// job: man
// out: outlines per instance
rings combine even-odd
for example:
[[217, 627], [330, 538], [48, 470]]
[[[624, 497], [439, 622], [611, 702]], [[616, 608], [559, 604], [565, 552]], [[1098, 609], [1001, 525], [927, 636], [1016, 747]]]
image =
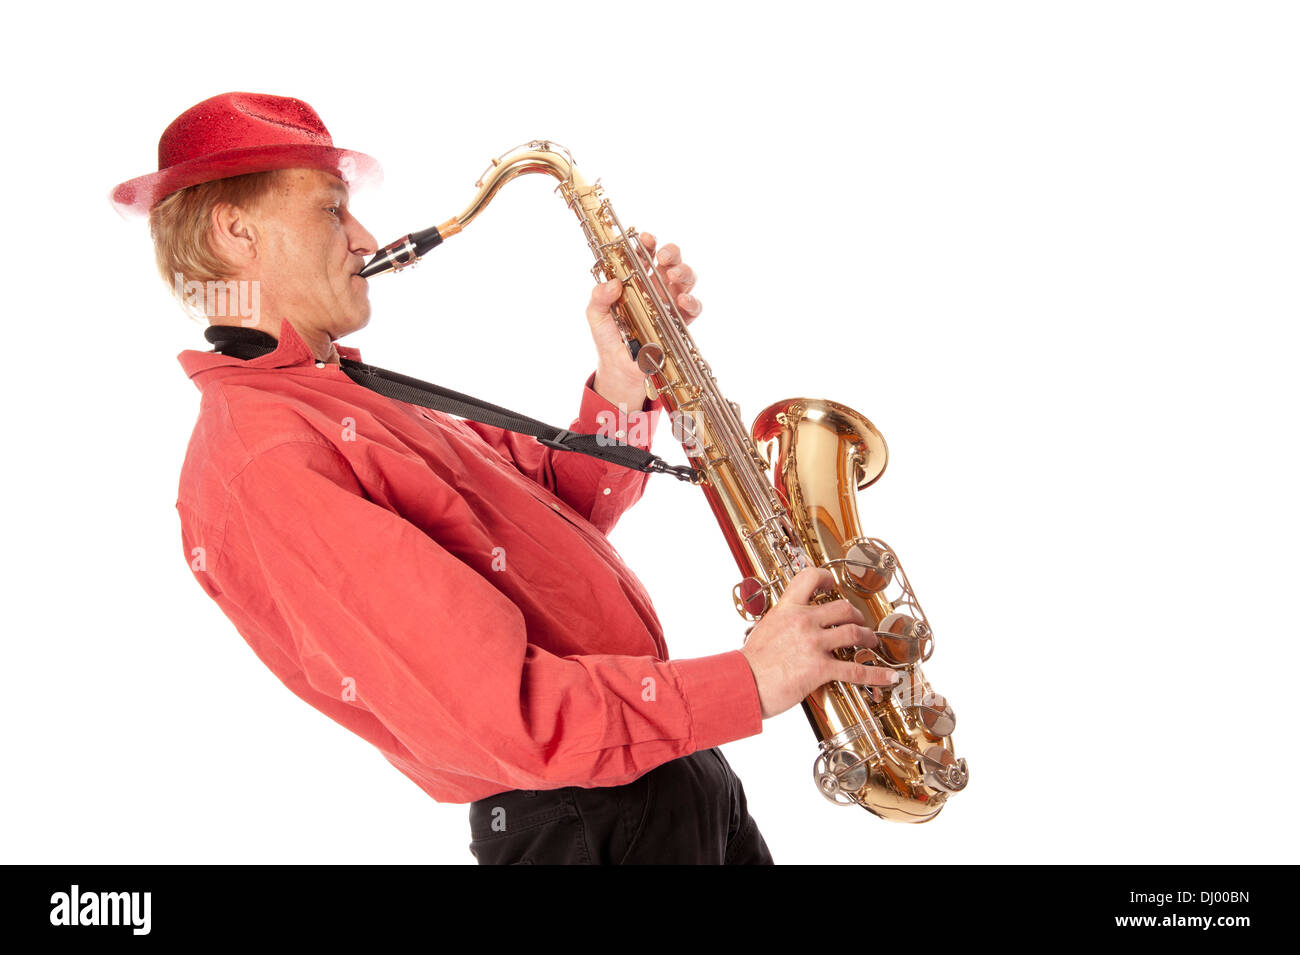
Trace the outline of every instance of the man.
[[[185, 351], [178, 358], [203, 395], [177, 498], [185, 556], [198, 580], [268, 667], [297, 695], [376, 746], [390, 762], [438, 801], [470, 803], [471, 849], [479, 862], [771, 862], [739, 783], [715, 746], [760, 732], [761, 720], [782, 712], [831, 678], [886, 686], [894, 674], [836, 659], [831, 649], [876, 643], [858, 612], [843, 601], [811, 607], [814, 589], [831, 583], [828, 571], [804, 571], [739, 651], [671, 662], [649, 596], [604, 538], [621, 513], [641, 496], [647, 476], [587, 456], [550, 449], [531, 438], [394, 401], [354, 383], [338, 364], [360, 352], [336, 342], [369, 322], [368, 282], [358, 274], [378, 244], [349, 211], [349, 186], [378, 175], [372, 158], [336, 148], [314, 109], [295, 99], [231, 92], [196, 105], [171, 123], [159, 144], [159, 171], [118, 186], [112, 200], [123, 211], [149, 213], [160, 271], [174, 293], [207, 313], [213, 352]], [[610, 309], [620, 288], [608, 282], [594, 289], [586, 310], [598, 357], [570, 431], [594, 433], [600, 415], [628, 407], [627, 435], [652, 434], [656, 409], [644, 404], [643, 380], [617, 333]], [[693, 272], [670, 244], [656, 254], [684, 314], [698, 316]], [[252, 359], [223, 354], [220, 345], [260, 343], [269, 351]]]

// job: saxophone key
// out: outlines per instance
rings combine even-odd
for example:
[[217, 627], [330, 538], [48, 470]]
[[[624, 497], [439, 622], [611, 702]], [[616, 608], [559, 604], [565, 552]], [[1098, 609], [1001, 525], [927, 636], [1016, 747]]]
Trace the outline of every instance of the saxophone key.
[[931, 788], [944, 792], [958, 792], [966, 787], [969, 777], [966, 759], [957, 759], [951, 751], [936, 745], [926, 750], [920, 761], [925, 774], [925, 781]]
[[904, 613], [893, 613], [884, 618], [876, 628], [876, 633], [882, 655], [891, 662], [900, 665], [910, 665], [927, 659], [932, 637], [929, 626], [923, 621], [919, 621]]
[[892, 555], [859, 540], [851, 546], [842, 561], [847, 574], [849, 585], [864, 593], [878, 593], [884, 590], [892, 579], [895, 565]]
[[951, 735], [955, 728], [955, 712], [942, 696], [934, 695], [927, 701], [917, 704], [912, 708], [927, 735], [934, 739], [942, 739]]
[[634, 354], [638, 369], [647, 376], [663, 373], [665, 356], [662, 347], [655, 343], [638, 344], [637, 350]]
[[770, 585], [752, 576], [743, 579], [732, 589], [733, 601], [739, 614], [747, 620], [756, 620], [762, 617], [771, 606]]
[[852, 797], [869, 782], [869, 762], [851, 749], [842, 748], [819, 754], [814, 763], [814, 775], [819, 791], [829, 800], [839, 805], [851, 805], [857, 801]]

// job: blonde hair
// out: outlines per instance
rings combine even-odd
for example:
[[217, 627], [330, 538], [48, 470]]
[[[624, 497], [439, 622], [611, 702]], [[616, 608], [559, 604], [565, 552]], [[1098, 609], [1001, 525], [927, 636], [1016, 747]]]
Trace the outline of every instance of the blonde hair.
[[271, 170], [215, 180], [191, 186], [170, 194], [151, 208], [149, 215], [150, 232], [154, 243], [157, 268], [169, 290], [192, 315], [178, 289], [189, 281], [204, 283], [229, 280], [229, 264], [213, 250], [210, 239], [212, 211], [220, 202], [252, 208], [273, 191], [279, 180], [281, 170]]

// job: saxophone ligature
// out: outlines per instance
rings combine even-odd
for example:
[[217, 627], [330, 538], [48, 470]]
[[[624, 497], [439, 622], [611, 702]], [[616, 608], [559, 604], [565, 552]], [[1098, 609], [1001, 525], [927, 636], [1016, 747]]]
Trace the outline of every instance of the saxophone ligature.
[[645, 376], [647, 395], [661, 399], [691, 465], [691, 480], [703, 489], [743, 578], [732, 591], [733, 604], [744, 619], [757, 621], [775, 604], [791, 579], [808, 565], [829, 568], [836, 580], [835, 592], [819, 599], [845, 599], [862, 612], [877, 635], [878, 646], [838, 650], [842, 659], [898, 671], [901, 681], [888, 690], [836, 681], [818, 688], [801, 705], [820, 743], [812, 774], [822, 795], [838, 805], [857, 805], [886, 820], [921, 823], [937, 816], [950, 794], [962, 790], [969, 780], [966, 761], [955, 756], [951, 737], [956, 721], [950, 704], [933, 690], [920, 669], [935, 647], [931, 627], [893, 548], [861, 531], [855, 493], [873, 484], [885, 470], [888, 454], [884, 438], [867, 418], [845, 405], [824, 399], [791, 398], [764, 408], [747, 432], [735, 403], [727, 401], [695, 344], [661, 274], [632, 228], [623, 228], [599, 184], [584, 181], [567, 149], [545, 141], [532, 141], [495, 158], [476, 185], [478, 191], [464, 212], [438, 226], [406, 236], [380, 250], [360, 274], [367, 277], [406, 267], [471, 222], [509, 181], [536, 172], [554, 177], [557, 190], [578, 219], [596, 263], [591, 271], [598, 280], [619, 280], [624, 291], [612, 310], [630, 353]]

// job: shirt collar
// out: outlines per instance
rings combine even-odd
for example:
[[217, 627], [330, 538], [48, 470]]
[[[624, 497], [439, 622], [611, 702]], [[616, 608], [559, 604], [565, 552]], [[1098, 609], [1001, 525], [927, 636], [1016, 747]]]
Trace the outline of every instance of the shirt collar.
[[[202, 384], [196, 377], [199, 373], [218, 368], [230, 366], [269, 369], [306, 366], [314, 366], [317, 360], [291, 323], [283, 320], [280, 325], [280, 333], [274, 351], [255, 358], [244, 360], [231, 355], [224, 355], [213, 351], [185, 350], [178, 354], [177, 358], [188, 377], [202, 389]], [[341, 357], [361, 361], [359, 348], [345, 346], [335, 342], [335, 348]]]

